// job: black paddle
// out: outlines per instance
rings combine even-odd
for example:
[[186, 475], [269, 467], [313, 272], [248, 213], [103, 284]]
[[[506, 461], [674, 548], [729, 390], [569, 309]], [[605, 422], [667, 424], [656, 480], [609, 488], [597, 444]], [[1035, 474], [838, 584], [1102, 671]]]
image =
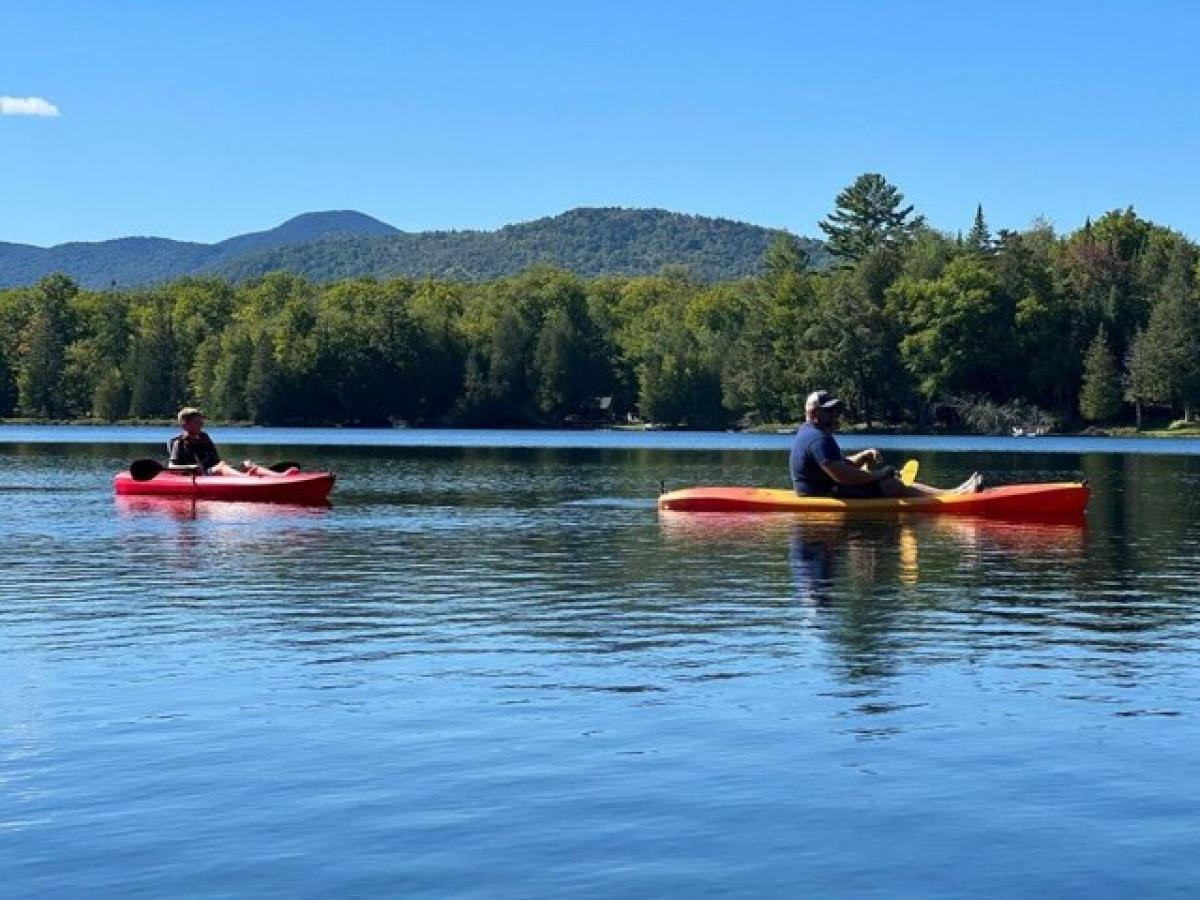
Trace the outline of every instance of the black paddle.
[[[149, 459], [140, 459], [132, 462], [129, 468], [130, 475], [136, 481], [142, 482], [152, 480], [167, 468], [155, 460]], [[269, 470], [281, 473], [293, 467], [298, 469], [299, 465], [290, 461], [285, 461], [270, 465]], [[182, 468], [176, 471], [185, 472]]]
[[140, 459], [134, 461], [130, 464], [129, 471], [132, 478], [136, 481], [142, 482], [151, 480], [166, 469], [164, 466], [155, 460], [149, 459]]

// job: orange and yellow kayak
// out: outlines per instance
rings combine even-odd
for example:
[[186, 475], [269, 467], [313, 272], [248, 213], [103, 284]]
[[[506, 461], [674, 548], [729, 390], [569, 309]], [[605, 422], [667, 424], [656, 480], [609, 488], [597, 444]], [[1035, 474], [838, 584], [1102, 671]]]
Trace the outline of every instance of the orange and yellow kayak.
[[844, 500], [830, 497], [799, 496], [790, 490], [743, 487], [700, 487], [677, 490], [661, 495], [657, 503], [660, 510], [703, 512], [817, 512], [924, 513], [1014, 518], [1080, 515], [1086, 509], [1091, 490], [1086, 483], [1063, 482], [1004, 486], [967, 494], [943, 494], [929, 497]]

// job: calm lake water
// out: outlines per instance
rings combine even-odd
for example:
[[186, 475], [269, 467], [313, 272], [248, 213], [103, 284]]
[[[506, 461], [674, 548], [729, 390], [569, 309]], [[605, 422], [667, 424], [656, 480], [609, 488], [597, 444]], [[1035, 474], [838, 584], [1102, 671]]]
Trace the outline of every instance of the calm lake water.
[[4, 897], [263, 896], [294, 897], [1130, 897], [1193, 896], [1199, 879], [1200, 710], [1200, 461], [1197, 441], [871, 439], [896, 459], [919, 458], [924, 481], [948, 484], [980, 468], [995, 482], [1089, 478], [1096, 489], [1086, 523], [658, 515], [653, 504], [660, 482], [785, 485], [787, 436], [604, 433], [216, 430], [228, 458], [293, 459], [340, 473], [331, 508], [117, 501], [109, 479], [132, 458], [157, 454], [169, 432], [159, 429], [0, 428], [0, 892]]

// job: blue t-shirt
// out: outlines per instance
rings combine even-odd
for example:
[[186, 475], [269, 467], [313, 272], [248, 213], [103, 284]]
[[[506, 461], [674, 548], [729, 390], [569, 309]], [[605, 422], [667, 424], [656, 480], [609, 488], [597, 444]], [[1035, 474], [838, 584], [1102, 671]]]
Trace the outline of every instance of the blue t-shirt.
[[843, 458], [839, 445], [831, 433], [821, 430], [808, 421], [799, 429], [793, 444], [790, 457], [790, 470], [794, 488], [797, 494], [813, 496], [828, 496], [832, 491], [835, 483], [820, 466]]

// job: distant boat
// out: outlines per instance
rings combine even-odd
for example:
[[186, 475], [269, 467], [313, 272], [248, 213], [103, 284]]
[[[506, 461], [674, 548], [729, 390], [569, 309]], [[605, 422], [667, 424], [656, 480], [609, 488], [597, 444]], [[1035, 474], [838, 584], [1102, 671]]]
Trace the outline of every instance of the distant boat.
[[1013, 437], [1036, 437], [1043, 436], [1049, 433], [1049, 429], [1045, 426], [1041, 426], [1031, 429], [1018, 426], [1013, 426], [1011, 432]]

